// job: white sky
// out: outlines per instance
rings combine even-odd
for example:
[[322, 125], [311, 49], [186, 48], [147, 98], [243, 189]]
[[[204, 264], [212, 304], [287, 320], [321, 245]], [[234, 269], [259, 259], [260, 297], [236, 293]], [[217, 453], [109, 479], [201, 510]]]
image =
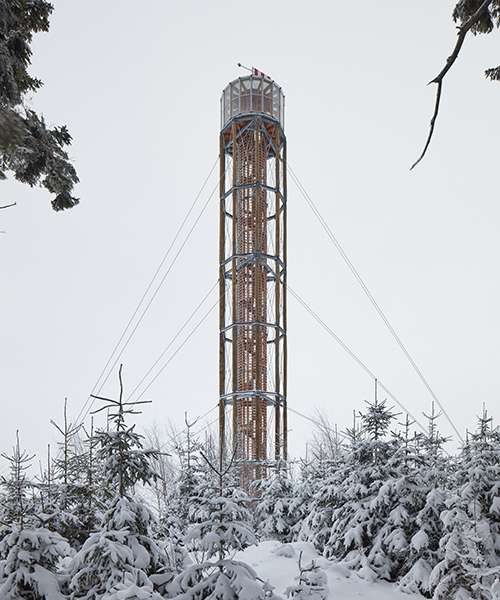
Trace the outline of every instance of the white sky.
[[[392, 0], [345, 2], [282, 0], [179, 2], [163, 0], [56, 2], [49, 33], [35, 36], [32, 73], [46, 83], [32, 102], [50, 124], [66, 124], [75, 139], [70, 151], [81, 180], [75, 191], [82, 204], [62, 214], [51, 211], [49, 193], [10, 181], [0, 183], [0, 204], [18, 202], [16, 207], [1, 211], [1, 298], [0, 395], [2, 406], [0, 451], [9, 452], [19, 428], [23, 447], [44, 456], [46, 445], [58, 439], [48, 420], [61, 421], [65, 396], [73, 419], [79, 412], [218, 155], [219, 95], [228, 82], [244, 74], [237, 61], [269, 73], [284, 88], [289, 162], [461, 433], [474, 427], [484, 401], [495, 417], [499, 394], [500, 207], [498, 201], [499, 84], [484, 80], [483, 69], [498, 65], [498, 35], [467, 39], [460, 58], [445, 80], [440, 117], [428, 156], [412, 173], [408, 169], [421, 152], [434, 104], [435, 87], [425, 85], [440, 71], [455, 42], [456, 31], [450, 16], [455, 2]], [[430, 410], [429, 395], [294, 185], [289, 181], [289, 284], [416, 417]], [[132, 391], [215, 282], [218, 275], [218, 199], [214, 196], [122, 357], [125, 391]], [[289, 407], [311, 416], [314, 407], [324, 409], [341, 430], [351, 425], [352, 413], [373, 397], [373, 381], [293, 299], [289, 298]], [[218, 315], [215, 309], [145, 394], [154, 403], [145, 409], [144, 422], [182, 421], [187, 410], [191, 420], [216, 405], [218, 392]], [[291, 413], [290, 447], [294, 455], [302, 453], [309, 424]], [[100, 394], [115, 397], [118, 391], [116, 367]], [[218, 182], [214, 173], [193, 214], [197, 214]], [[165, 356], [169, 357], [198, 320], [198, 316]], [[441, 431], [451, 435], [451, 427], [441, 418]], [[216, 299], [216, 292], [199, 313], [200, 317]]]

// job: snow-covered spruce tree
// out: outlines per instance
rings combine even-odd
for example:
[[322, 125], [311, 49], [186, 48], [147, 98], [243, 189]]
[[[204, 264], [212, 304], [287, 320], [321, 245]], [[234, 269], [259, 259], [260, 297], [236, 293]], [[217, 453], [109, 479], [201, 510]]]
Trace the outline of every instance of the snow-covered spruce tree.
[[314, 493], [319, 489], [312, 469], [309, 464], [305, 463], [301, 465], [299, 479], [294, 482], [294, 491], [290, 506], [290, 510], [295, 516], [295, 525], [293, 526], [291, 539], [296, 542], [299, 538], [305, 521], [308, 517], [311, 511]]
[[425, 497], [424, 505], [416, 507], [418, 511], [413, 522], [417, 530], [412, 529], [412, 535], [408, 536], [410, 540], [409, 551], [400, 572], [399, 586], [403, 591], [413, 594], [419, 593], [430, 598], [430, 576], [433, 569], [442, 557], [440, 545], [444, 527], [440, 517], [446, 506], [446, 500], [449, 492], [443, 488], [427, 488], [424, 481], [422, 491]]
[[441, 413], [436, 414], [433, 403], [431, 415], [424, 415], [428, 420], [428, 430], [427, 434], [420, 436], [418, 449], [421, 462], [419, 468], [419, 474], [420, 492], [424, 499], [423, 505], [415, 505], [413, 513], [415, 514], [413, 524], [417, 530], [411, 535], [409, 552], [401, 569], [399, 588], [409, 593], [420, 593], [430, 597], [430, 575], [433, 569], [443, 557], [440, 547], [440, 542], [444, 532], [444, 526], [440, 516], [446, 508], [446, 501], [450, 494], [448, 487], [451, 470], [450, 459], [445, 457], [443, 453], [443, 446], [447, 439], [440, 434], [436, 424]]
[[180, 537], [184, 537], [191, 523], [190, 512], [192, 508], [191, 498], [197, 495], [197, 489], [207, 477], [208, 468], [200, 453], [201, 443], [193, 437], [191, 430], [192, 424], [186, 420], [186, 439], [174, 445], [174, 452], [177, 457], [179, 465], [173, 484], [172, 492], [167, 496], [167, 504], [162, 518], [173, 535]]
[[320, 554], [324, 552], [327, 542], [331, 536], [331, 529], [333, 522], [333, 511], [348, 501], [342, 486], [343, 478], [348, 475], [344, 466], [340, 465], [324, 479], [321, 486], [321, 479], [314, 476], [303, 481], [306, 488], [312, 491], [312, 499], [310, 506], [309, 514], [303, 519], [298, 537], [299, 540], [307, 541], [313, 544]]
[[466, 513], [455, 505], [451, 504], [450, 509], [443, 513], [443, 520], [448, 531], [440, 542], [444, 558], [432, 571], [429, 580], [430, 588], [433, 594], [432, 598], [436, 600], [489, 600], [493, 597], [491, 593], [491, 587], [500, 572], [500, 568], [489, 568], [483, 554], [483, 547], [484, 538], [474, 527], [474, 523], [470, 520]]
[[428, 422], [427, 434], [420, 436], [420, 445], [423, 449], [425, 460], [426, 476], [430, 484], [435, 488], [446, 487], [452, 473], [452, 467], [450, 458], [444, 455], [443, 447], [451, 438], [443, 436], [438, 429], [437, 420], [442, 416], [442, 412], [436, 413], [433, 401], [430, 415], [423, 414], [427, 418]]
[[42, 474], [42, 479], [39, 485], [41, 508], [45, 517], [47, 527], [59, 533], [68, 540], [73, 550], [78, 550], [98, 523], [98, 512], [99, 508], [98, 495], [96, 491], [96, 477], [92, 470], [92, 448], [86, 448], [81, 436], [84, 431], [83, 426], [73, 426], [67, 419], [67, 403], [65, 400], [63, 423], [62, 427], [50, 420], [62, 437], [58, 445], [58, 455], [52, 460], [49, 453], [47, 470]]
[[[339, 470], [343, 467], [345, 459], [345, 443], [340, 438], [336, 426], [332, 427], [325, 413], [317, 412], [315, 421], [316, 425], [311, 443], [306, 445], [306, 455], [300, 467], [300, 477], [295, 486], [295, 493], [290, 507], [296, 516], [297, 522], [294, 528], [294, 539], [306, 540], [312, 542], [321, 553], [323, 551], [331, 524], [331, 516], [334, 499], [330, 494], [332, 490], [332, 485]], [[356, 430], [356, 416], [354, 412], [354, 429]]]
[[110, 428], [99, 430], [93, 435], [97, 445], [96, 461], [100, 462], [105, 482], [110, 498], [98, 530], [89, 537], [75, 556], [70, 567], [70, 581], [69, 588], [72, 598], [84, 598], [90, 600], [108, 600], [143, 599], [160, 600], [161, 595], [154, 590], [153, 582], [163, 584], [165, 579], [170, 578], [168, 557], [160, 546], [151, 536], [151, 529], [155, 518], [150, 508], [138, 497], [133, 495], [133, 487], [139, 483], [148, 484], [156, 475], [148, 462], [156, 451], [144, 449], [141, 436], [125, 423], [125, 415], [136, 414], [129, 404], [122, 401], [123, 390], [120, 366], [120, 396], [118, 401], [107, 399], [104, 408], [109, 410]]
[[412, 516], [419, 494], [419, 485], [415, 478], [414, 452], [410, 457], [400, 436], [393, 435], [389, 440], [384, 439], [395, 416], [383, 401], [379, 403], [376, 398], [373, 403], [369, 403], [366, 413], [361, 415], [364, 436], [354, 438], [347, 454], [345, 464], [334, 475], [329, 483], [328, 493], [332, 503], [331, 523], [323, 550], [325, 556], [341, 559], [351, 568], [357, 569], [363, 577], [370, 579], [380, 578], [393, 581], [398, 575], [408, 549], [412, 528]]
[[234, 553], [256, 542], [254, 537], [247, 524], [250, 517], [247, 507], [249, 500], [245, 493], [231, 484], [231, 474], [232, 460], [226, 467], [221, 453], [218, 467], [207, 461], [214, 476], [205, 478], [197, 488], [197, 495], [191, 498], [190, 517], [194, 523], [187, 533], [185, 542], [196, 562], [183, 570], [167, 587], [167, 597], [179, 600], [260, 600], [267, 598], [277, 598], [269, 585], [258, 579], [257, 574], [248, 564], [234, 559]]
[[378, 527], [371, 527], [372, 545], [367, 555], [371, 568], [381, 577], [394, 581], [400, 578], [405, 572], [411, 551], [411, 541], [418, 530], [416, 519], [420, 509], [424, 506], [426, 494], [422, 470], [424, 462], [418, 451], [418, 437], [410, 434], [411, 423], [407, 415], [402, 433], [392, 432], [393, 454], [387, 459], [385, 482], [374, 483], [372, 487], [376, 494], [369, 506], [369, 513], [383, 519]]
[[484, 557], [489, 567], [500, 567], [500, 432], [498, 427], [492, 429], [492, 421], [484, 408], [482, 417], [478, 417], [478, 425], [476, 433], [470, 435], [470, 439], [466, 447], [459, 457], [456, 473], [456, 485], [466, 513], [474, 525], [474, 529], [481, 537]]
[[297, 600], [326, 600], [329, 593], [327, 582], [327, 574], [313, 561], [308, 565], [302, 565], [302, 552], [300, 552], [298, 561], [299, 575], [295, 578], [297, 583], [289, 587], [285, 591], [287, 597]]
[[177, 569], [181, 570], [189, 561], [184, 541], [188, 528], [201, 516], [193, 514], [196, 510], [194, 498], [199, 494], [202, 483], [211, 480], [210, 473], [207, 474], [207, 466], [200, 453], [201, 445], [192, 435], [191, 428], [194, 424], [188, 422], [186, 414], [186, 437], [174, 446], [174, 452], [177, 457], [179, 464], [170, 493], [166, 496], [166, 502], [160, 515], [161, 527], [166, 533], [169, 540], [170, 548], [169, 555], [175, 563]]
[[356, 463], [353, 451], [363, 438], [356, 413], [353, 413], [354, 419], [353, 428], [346, 431], [346, 437], [348, 441], [345, 451], [338, 454], [337, 460], [324, 463], [322, 455], [315, 454], [305, 467], [305, 477], [313, 494], [309, 512], [302, 524], [298, 539], [313, 543], [319, 553], [324, 553], [327, 542], [331, 536], [331, 530], [333, 522], [333, 512], [349, 501], [344, 488], [344, 482]]
[[441, 540], [440, 547], [443, 557], [431, 573], [431, 588], [435, 598], [477, 598], [491, 598], [489, 589], [500, 572], [500, 530], [499, 526], [500, 498], [500, 431], [491, 428], [492, 419], [484, 412], [479, 419], [477, 432], [471, 435], [459, 456], [454, 482], [455, 491], [447, 501], [447, 510], [443, 511], [441, 517], [444, 524], [444, 534]]
[[266, 478], [256, 482], [255, 487], [257, 494], [257, 500], [253, 510], [256, 533], [260, 540], [274, 539], [284, 543], [292, 542], [300, 516], [297, 506], [294, 501], [296, 486], [295, 482], [287, 477], [282, 471], [273, 472]]
[[36, 600], [62, 600], [61, 588], [62, 578], [58, 570], [60, 559], [70, 555], [70, 545], [59, 534], [39, 525], [45, 520], [39, 514], [39, 501], [33, 496], [34, 486], [27, 475], [32, 457], [20, 449], [18, 434], [12, 456], [2, 455], [10, 463], [10, 476], [1, 480], [3, 489], [0, 519], [0, 598]]
[[[333, 511], [347, 501], [342, 488], [342, 483], [348, 473], [347, 466], [347, 454], [349, 450], [344, 442], [337, 441], [334, 445], [330, 443], [321, 444], [322, 434], [326, 428], [323, 423], [308, 456], [301, 470], [301, 482], [298, 487], [298, 491], [306, 500], [305, 510], [298, 534], [298, 539], [313, 543], [317, 550], [323, 553], [331, 532]], [[347, 429], [345, 437], [352, 446], [361, 440], [361, 429], [359, 425], [359, 419], [354, 411], [353, 416], [354, 421], [352, 429]], [[334, 454], [328, 451], [332, 447], [336, 448]]]

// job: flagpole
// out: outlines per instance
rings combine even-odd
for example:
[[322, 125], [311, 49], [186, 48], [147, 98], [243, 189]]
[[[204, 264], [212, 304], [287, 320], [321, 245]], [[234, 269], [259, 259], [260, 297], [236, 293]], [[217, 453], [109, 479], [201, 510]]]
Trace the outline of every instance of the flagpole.
[[253, 74], [253, 73], [255, 69], [253, 67], [251, 68], [245, 66], [240, 63], [237, 63], [237, 66], [245, 69], [249, 71]]

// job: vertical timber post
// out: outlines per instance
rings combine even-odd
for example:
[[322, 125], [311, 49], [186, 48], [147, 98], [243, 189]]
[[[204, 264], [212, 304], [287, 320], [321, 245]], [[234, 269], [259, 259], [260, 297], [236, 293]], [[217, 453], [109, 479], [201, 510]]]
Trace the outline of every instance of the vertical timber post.
[[287, 410], [287, 149], [286, 140], [284, 140], [283, 151], [283, 246], [283, 258], [284, 262], [283, 273], [283, 327], [284, 331], [283, 346], [283, 441], [283, 459], [286, 463], [288, 459], [288, 433]]
[[236, 218], [237, 202], [236, 187], [237, 165], [236, 153], [237, 137], [236, 121], [233, 120], [231, 130], [233, 157], [232, 182], [232, 239], [231, 243], [232, 247], [231, 271], [232, 275], [231, 280], [232, 314], [233, 327], [232, 328], [232, 354], [231, 358], [232, 364], [232, 388], [233, 394], [232, 398], [233, 414], [233, 453], [235, 453], [238, 445], [237, 426], [238, 402], [236, 393], [238, 376], [237, 349], [238, 327], [236, 318], [237, 312], [236, 287], [237, 273], [236, 246]]
[[254, 142], [255, 146], [255, 188], [254, 192], [255, 204], [255, 242], [254, 265], [254, 281], [255, 299], [254, 322], [253, 326], [255, 341], [255, 387], [257, 394], [253, 400], [254, 407], [255, 431], [255, 443], [253, 460], [255, 460], [255, 479], [261, 479], [261, 437], [262, 433], [261, 428], [261, 402], [260, 391], [262, 387], [261, 369], [262, 347], [260, 319], [261, 311], [261, 279], [260, 274], [261, 228], [261, 215], [260, 160], [260, 140], [259, 121], [255, 122], [255, 138]]
[[223, 138], [221, 134], [219, 148], [219, 162], [220, 166], [219, 179], [220, 205], [219, 226], [220, 230], [219, 235], [219, 325], [220, 337], [219, 360], [219, 448], [220, 456], [223, 456], [225, 441], [225, 403], [223, 398], [225, 391], [225, 343], [226, 335], [225, 326], [226, 290], [224, 262], [225, 256], [225, 237], [224, 233], [225, 225], [225, 208], [223, 199], [225, 195], [225, 167]]
[[[281, 322], [280, 291], [281, 287], [279, 282], [280, 278], [281, 266], [279, 260], [275, 259], [275, 277], [277, 282], [275, 290], [275, 389], [276, 393], [275, 406], [275, 439], [274, 444], [277, 469], [279, 472], [280, 464], [282, 443], [281, 434], [281, 421], [280, 378], [282, 375], [280, 372], [280, 341], [281, 335], [280, 328]], [[280, 225], [281, 203], [281, 196], [278, 184], [275, 194], [275, 238], [276, 250], [279, 250], [281, 245]], [[278, 155], [275, 164], [275, 182], [280, 183], [280, 160]], [[276, 124], [275, 133], [276, 147], [280, 148], [280, 128]]]

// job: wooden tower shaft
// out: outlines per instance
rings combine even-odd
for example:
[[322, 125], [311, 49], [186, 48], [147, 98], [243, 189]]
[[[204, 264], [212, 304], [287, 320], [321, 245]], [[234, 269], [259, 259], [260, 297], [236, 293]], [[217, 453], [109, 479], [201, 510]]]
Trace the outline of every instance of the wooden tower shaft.
[[280, 87], [263, 77], [250, 76], [231, 83], [222, 94], [222, 128], [220, 142], [220, 295], [220, 395], [219, 414], [221, 450], [225, 447], [228, 435], [226, 424], [228, 408], [232, 408], [231, 445], [239, 462], [242, 481], [245, 485], [265, 475], [267, 468], [286, 460], [286, 276], [286, 158], [286, 142], [282, 124], [284, 99]]

